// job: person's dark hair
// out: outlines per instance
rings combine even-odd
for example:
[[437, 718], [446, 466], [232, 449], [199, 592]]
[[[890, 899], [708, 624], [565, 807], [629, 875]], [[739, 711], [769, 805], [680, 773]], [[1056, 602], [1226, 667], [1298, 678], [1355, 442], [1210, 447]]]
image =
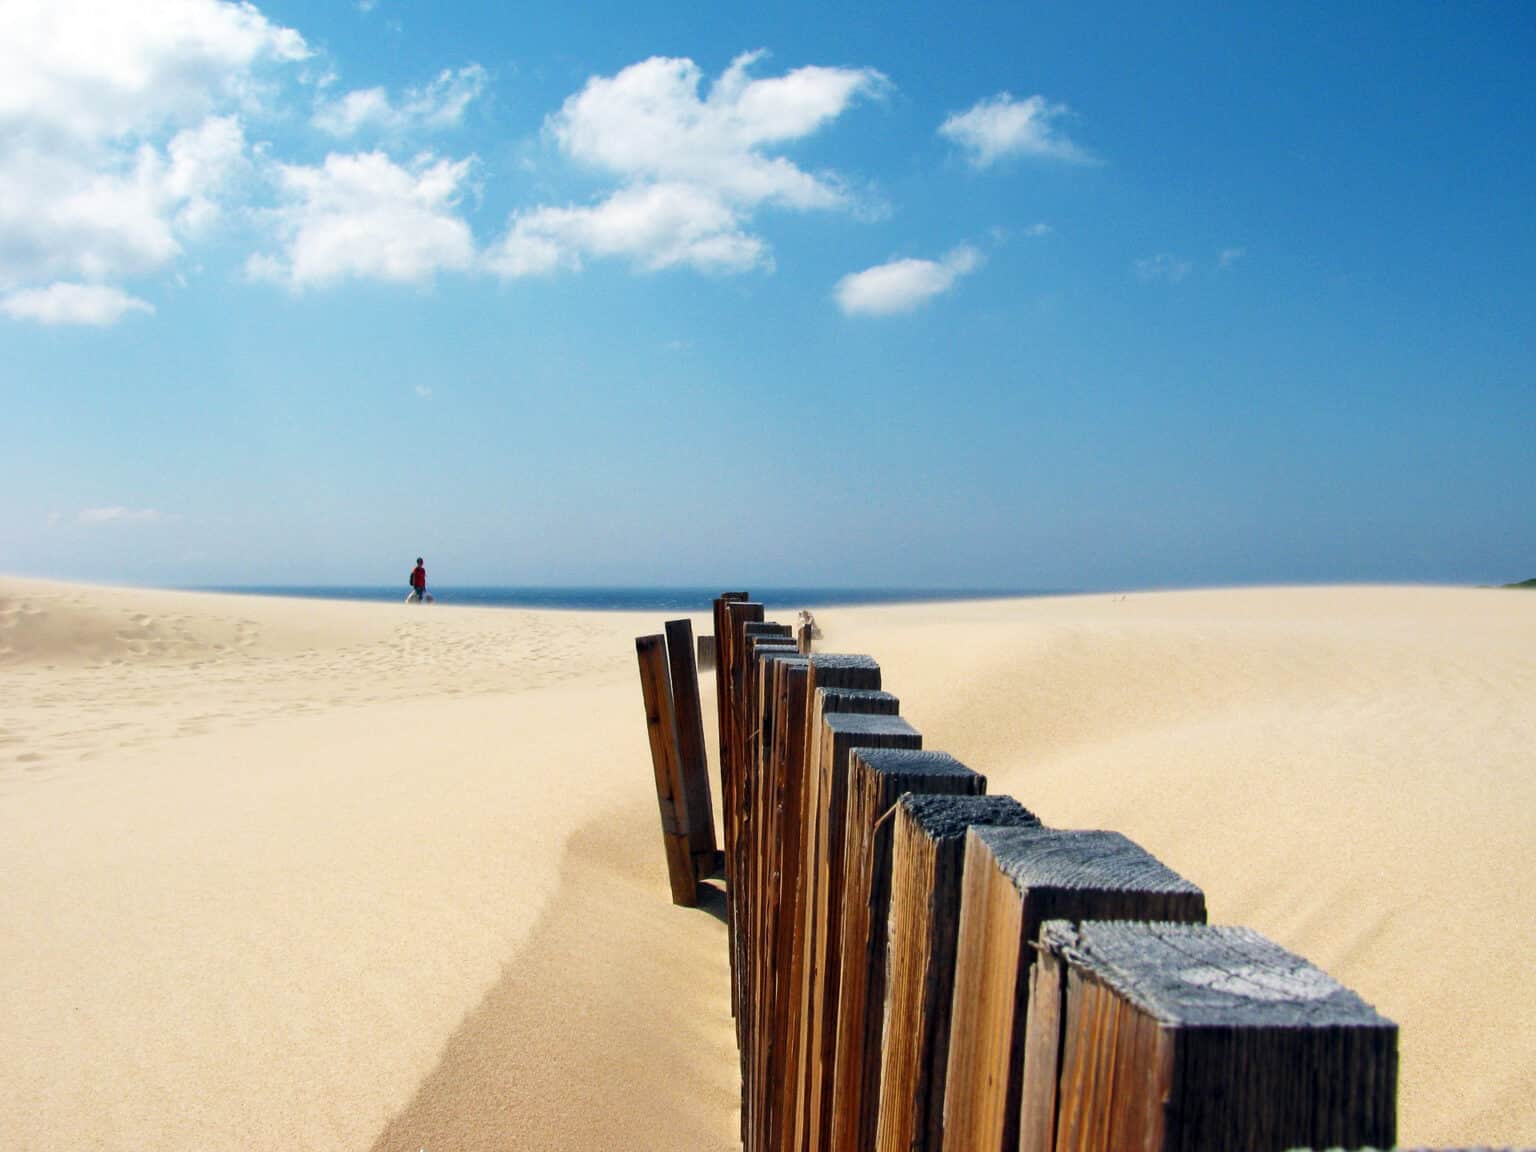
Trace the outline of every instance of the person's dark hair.
[[424, 563], [423, 557], [418, 557], [416, 561], [417, 564], [420, 565]]

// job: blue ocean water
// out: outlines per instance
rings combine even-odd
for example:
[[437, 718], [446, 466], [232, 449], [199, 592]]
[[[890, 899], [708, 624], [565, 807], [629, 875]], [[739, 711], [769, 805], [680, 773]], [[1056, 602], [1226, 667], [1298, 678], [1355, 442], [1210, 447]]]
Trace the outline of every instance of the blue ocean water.
[[[430, 591], [439, 604], [551, 609], [702, 612], [710, 610], [713, 599], [727, 589], [691, 587], [613, 587], [453, 586], [432, 584]], [[754, 598], [775, 610], [964, 599], [1044, 596], [1058, 593], [1035, 589], [920, 589], [784, 587], [750, 589]], [[408, 590], [403, 586], [243, 586], [206, 588], [201, 590], [245, 594], [379, 602], [402, 602]]]

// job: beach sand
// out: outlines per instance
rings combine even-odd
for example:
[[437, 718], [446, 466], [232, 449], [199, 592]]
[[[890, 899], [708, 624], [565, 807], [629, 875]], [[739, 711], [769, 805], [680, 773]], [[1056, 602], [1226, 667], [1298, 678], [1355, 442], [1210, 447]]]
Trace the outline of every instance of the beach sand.
[[[736, 1149], [736, 1066], [720, 905], [685, 911], [669, 905], [632, 637], [659, 629], [664, 614], [572, 613], [303, 601], [87, 587], [2, 578], [0, 595], [0, 1146], [42, 1149]], [[1056, 826], [1120, 829], [1206, 889], [1213, 920], [1253, 926], [1327, 969], [1402, 1025], [1401, 1137], [1405, 1143], [1536, 1143], [1536, 636], [1536, 596], [1516, 592], [1408, 588], [1321, 588], [1144, 594], [820, 610], [823, 649], [871, 652], [929, 747], [951, 751]], [[704, 677], [704, 707], [712, 729], [713, 678]]]

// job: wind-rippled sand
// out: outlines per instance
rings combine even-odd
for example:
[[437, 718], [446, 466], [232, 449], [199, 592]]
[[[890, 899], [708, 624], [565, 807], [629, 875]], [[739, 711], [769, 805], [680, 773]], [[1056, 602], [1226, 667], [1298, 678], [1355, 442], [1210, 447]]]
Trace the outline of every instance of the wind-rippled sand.
[[[668, 904], [632, 637], [659, 629], [662, 614], [568, 613], [302, 601], [108, 589], [0, 579], [0, 1144], [24, 1148], [537, 1149], [736, 1148], [736, 1071], [723, 926], [712, 912]], [[1213, 919], [1252, 925], [1321, 965], [1401, 1023], [1403, 1143], [1536, 1143], [1536, 910], [1536, 594], [1500, 591], [1351, 588], [1218, 591], [824, 610], [822, 648], [873, 653], [928, 746], [951, 751], [1055, 825], [1121, 829], [1207, 889]]]

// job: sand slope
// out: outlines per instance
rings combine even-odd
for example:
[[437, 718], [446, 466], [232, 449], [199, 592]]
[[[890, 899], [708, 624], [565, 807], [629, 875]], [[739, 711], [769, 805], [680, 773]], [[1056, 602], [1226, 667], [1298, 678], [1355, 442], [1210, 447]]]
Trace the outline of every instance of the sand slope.
[[[0, 617], [0, 1141], [27, 1148], [735, 1148], [735, 1088], [723, 927], [712, 913], [668, 905], [631, 639], [661, 617], [321, 603], [101, 589], [3, 579]], [[1403, 1139], [1434, 1143], [1536, 1141], [1536, 915], [1528, 898], [1536, 862], [1536, 598], [1515, 593], [1425, 589], [1311, 589], [1183, 593], [821, 611], [825, 647], [873, 652], [929, 746], [954, 752], [1056, 825], [1117, 827], [1207, 888], [1214, 918], [1251, 924], [1318, 962], [1403, 1024]]]

